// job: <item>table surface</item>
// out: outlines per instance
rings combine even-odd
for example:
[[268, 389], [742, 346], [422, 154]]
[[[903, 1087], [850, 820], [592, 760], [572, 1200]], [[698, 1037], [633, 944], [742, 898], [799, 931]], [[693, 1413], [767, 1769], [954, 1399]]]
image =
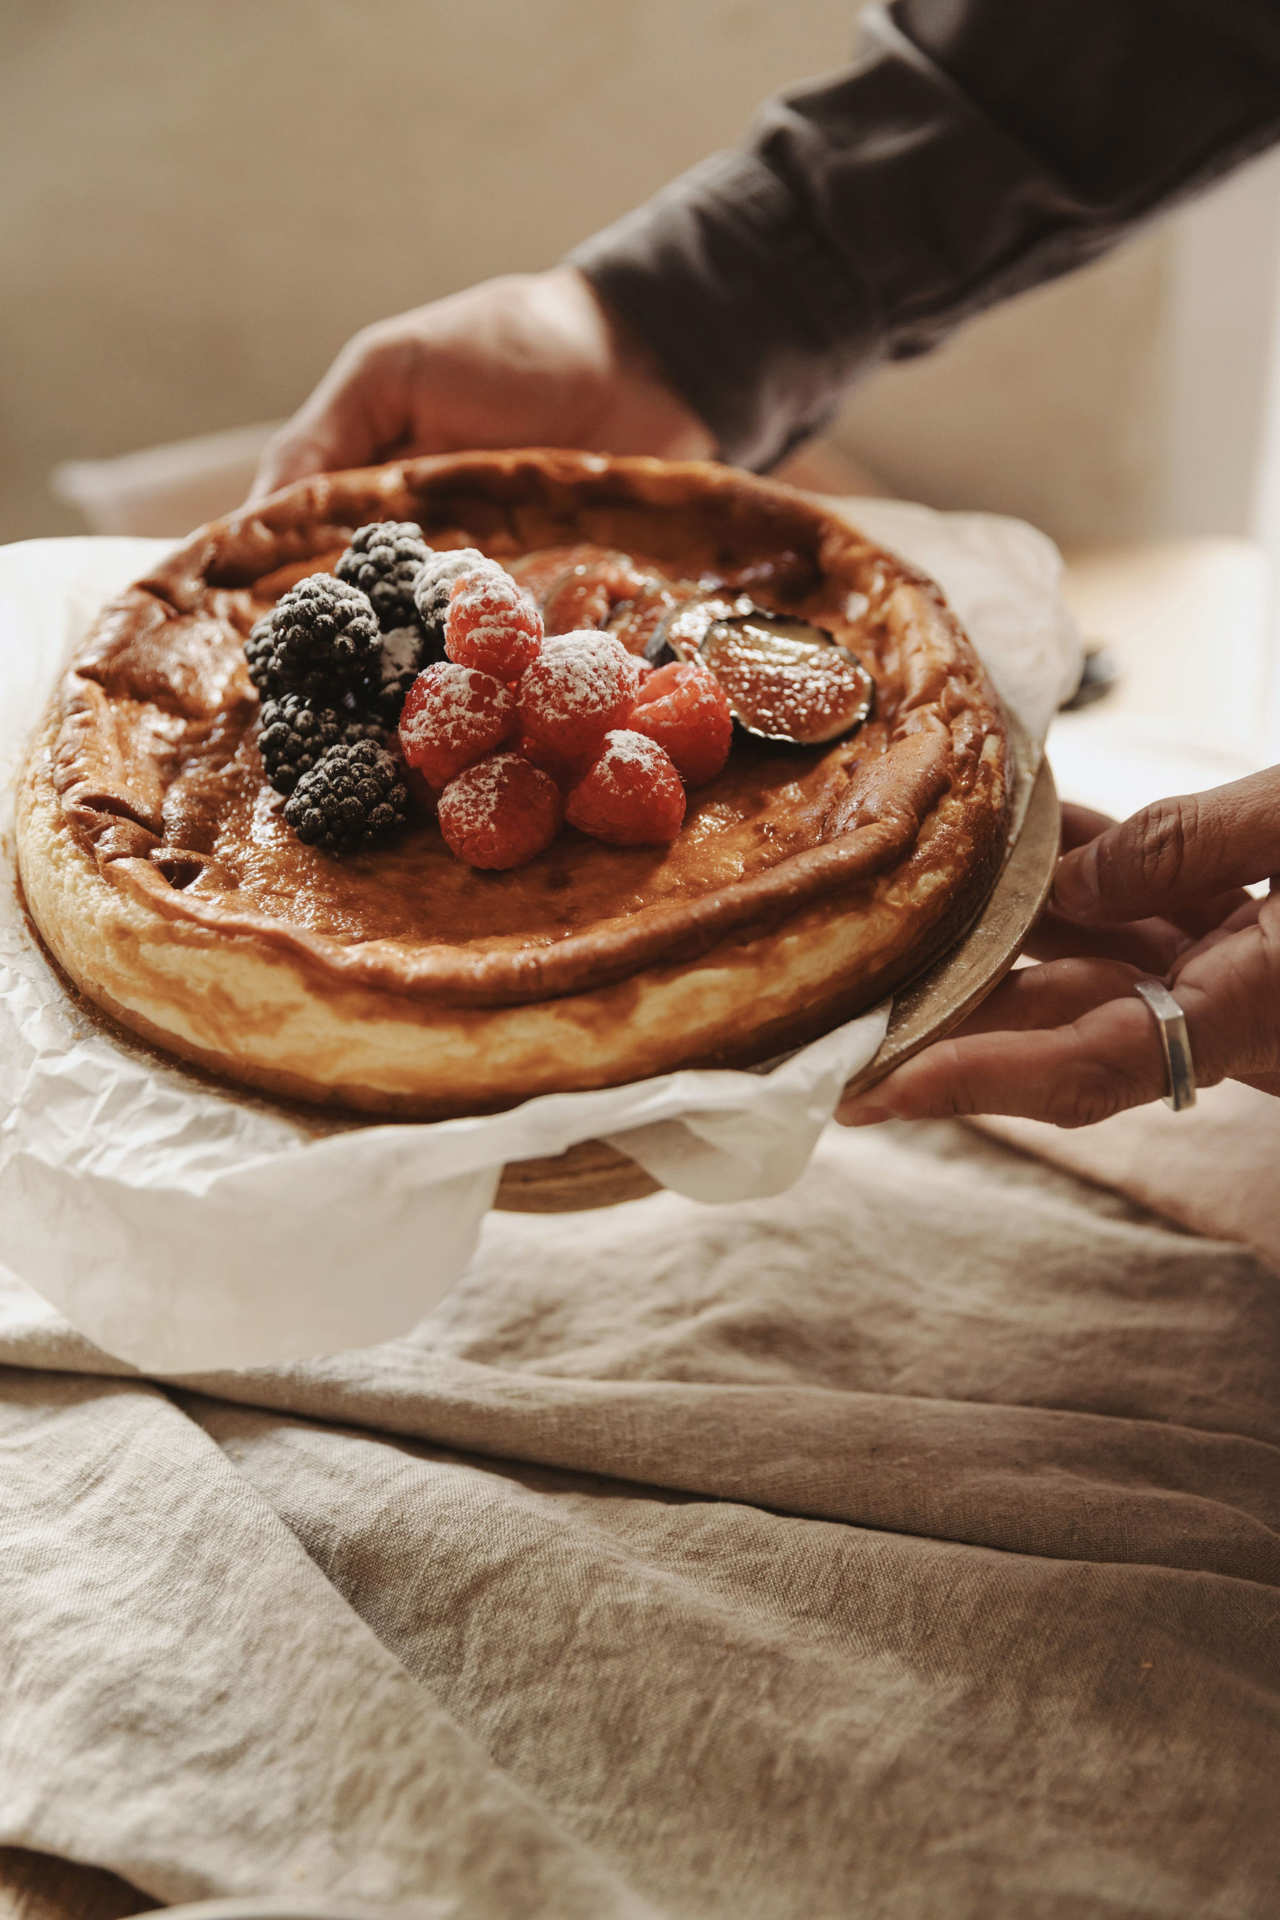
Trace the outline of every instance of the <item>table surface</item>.
[[1087, 641], [1104, 646], [1120, 676], [1111, 691], [1094, 705], [1058, 715], [1049, 733], [1048, 752], [1063, 799], [1074, 799], [1121, 818], [1155, 798], [1225, 782], [1280, 759], [1280, 665], [1274, 638], [1270, 570], [1262, 548], [1244, 539], [1208, 537], [1067, 553], [1062, 592]]

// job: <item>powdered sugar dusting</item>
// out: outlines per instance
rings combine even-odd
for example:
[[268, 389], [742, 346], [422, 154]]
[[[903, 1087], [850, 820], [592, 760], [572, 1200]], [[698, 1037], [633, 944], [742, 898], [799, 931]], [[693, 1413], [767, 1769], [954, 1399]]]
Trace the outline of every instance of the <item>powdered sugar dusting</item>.
[[496, 565], [473, 546], [454, 549], [433, 550], [428, 560], [424, 563], [420, 577], [424, 584], [456, 578], [464, 572]]
[[[550, 721], [566, 720], [585, 713], [608, 711], [639, 688], [640, 664], [616, 637], [587, 628], [545, 640], [538, 658], [526, 676], [531, 691], [536, 688], [538, 713]], [[522, 681], [522, 698], [527, 689]]]
[[421, 633], [416, 626], [406, 626], [393, 629], [382, 635], [382, 667], [384, 680], [406, 673], [416, 665], [420, 657], [423, 642]]
[[394, 689], [398, 696], [402, 696], [421, 665], [424, 646], [423, 633], [415, 625], [393, 629], [383, 634], [379, 659], [379, 688], [384, 695], [389, 695]]
[[447, 807], [452, 820], [461, 832], [472, 831], [488, 821], [500, 803], [505, 789], [511, 783], [513, 765], [526, 764], [518, 754], [501, 753], [490, 756], [458, 774], [445, 790], [441, 804]]
[[433, 551], [418, 573], [413, 590], [414, 602], [421, 617], [428, 625], [442, 618], [447, 608], [453, 585], [463, 574], [498, 566], [475, 548], [468, 547], [453, 550]]
[[566, 817], [571, 824], [594, 837], [616, 845], [669, 844], [677, 835], [684, 818], [686, 804], [685, 791], [676, 768], [660, 745], [634, 730], [625, 728], [610, 730], [598, 755], [566, 800]]
[[433, 744], [449, 749], [463, 747], [475, 737], [477, 715], [500, 718], [515, 714], [515, 698], [499, 681], [479, 670], [451, 663], [440, 663], [428, 669], [413, 685], [399, 728], [402, 742], [410, 756]]
[[491, 568], [460, 574], [454, 582], [450, 604], [456, 606], [464, 602], [491, 617], [532, 606], [531, 597], [504, 571], [493, 562]]
[[650, 772], [660, 772], [663, 763], [670, 764], [669, 758], [664, 749], [646, 735], [630, 729], [615, 729], [606, 734], [601, 760], [614, 765], [633, 765]]
[[553, 780], [521, 755], [510, 751], [492, 754], [459, 773], [445, 788], [438, 805], [442, 823], [448, 828], [451, 839], [463, 839], [488, 827], [502, 807], [513, 802], [525, 806], [539, 801], [559, 812], [559, 796]]
[[647, 784], [664, 783], [672, 777], [679, 777], [666, 751], [648, 736], [630, 729], [615, 729], [606, 734], [602, 749], [591, 769], [591, 779], [606, 791], [620, 792], [634, 789], [637, 778]]
[[495, 565], [491, 570], [461, 574], [453, 585], [445, 626], [445, 648], [451, 659], [491, 672], [506, 682], [517, 679], [538, 655], [543, 636], [542, 616], [532, 598], [507, 574]]

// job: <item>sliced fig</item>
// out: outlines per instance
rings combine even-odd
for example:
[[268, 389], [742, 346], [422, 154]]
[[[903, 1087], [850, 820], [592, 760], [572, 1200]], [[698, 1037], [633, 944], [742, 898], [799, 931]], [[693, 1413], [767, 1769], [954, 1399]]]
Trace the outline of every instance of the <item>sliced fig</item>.
[[680, 660], [699, 660], [721, 682], [738, 725], [756, 738], [805, 746], [825, 744], [861, 726], [872, 710], [875, 681], [860, 661], [823, 629], [789, 615], [779, 615], [761, 609], [744, 594], [696, 600], [677, 608], [651, 635], [651, 646], [666, 648]]

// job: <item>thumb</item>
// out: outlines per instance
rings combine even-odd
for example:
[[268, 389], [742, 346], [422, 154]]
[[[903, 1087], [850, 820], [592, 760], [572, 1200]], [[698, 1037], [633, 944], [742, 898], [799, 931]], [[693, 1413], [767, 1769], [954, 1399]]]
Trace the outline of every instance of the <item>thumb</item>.
[[248, 500], [253, 505], [281, 487], [314, 474], [362, 466], [387, 456], [403, 436], [406, 415], [407, 355], [400, 343], [374, 328], [352, 338], [297, 413], [275, 434], [264, 449]]
[[314, 474], [335, 471], [360, 461], [344, 458], [342, 438], [330, 423], [320, 422], [308, 429], [299, 419], [290, 422], [270, 439], [262, 452], [247, 503], [256, 506], [266, 497], [283, 487]]
[[1280, 766], [1204, 792], [1159, 801], [1062, 856], [1057, 866], [1051, 905], [1066, 918], [1085, 923], [1121, 923], [1163, 913], [1280, 873]]

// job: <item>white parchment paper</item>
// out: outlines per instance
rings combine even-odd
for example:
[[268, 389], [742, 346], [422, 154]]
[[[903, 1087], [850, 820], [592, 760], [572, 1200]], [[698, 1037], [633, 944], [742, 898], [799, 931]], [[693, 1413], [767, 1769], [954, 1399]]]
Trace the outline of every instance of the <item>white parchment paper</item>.
[[[665, 1185], [701, 1202], [720, 1203], [782, 1191], [800, 1175], [847, 1079], [872, 1058], [886, 1032], [887, 1005], [843, 1026], [766, 1072], [686, 1071], [600, 1092], [541, 1097], [502, 1115], [429, 1124], [303, 1124], [268, 1104], [212, 1088], [105, 1031], [69, 1001], [26, 925], [13, 881], [12, 786], [60, 664], [106, 598], [152, 566], [167, 542], [99, 538], [28, 542], [0, 550], [0, 835], [6, 871], [0, 918], [0, 1259], [101, 1347], [151, 1373], [254, 1366], [376, 1343], [408, 1330], [467, 1266], [504, 1162], [554, 1153], [592, 1136], [610, 1139]], [[861, 527], [938, 578], [1011, 708], [1037, 743], [1079, 670], [1079, 641], [1058, 597], [1059, 556], [1049, 541], [1024, 524], [986, 515], [949, 515], [880, 500], [839, 503]]]

